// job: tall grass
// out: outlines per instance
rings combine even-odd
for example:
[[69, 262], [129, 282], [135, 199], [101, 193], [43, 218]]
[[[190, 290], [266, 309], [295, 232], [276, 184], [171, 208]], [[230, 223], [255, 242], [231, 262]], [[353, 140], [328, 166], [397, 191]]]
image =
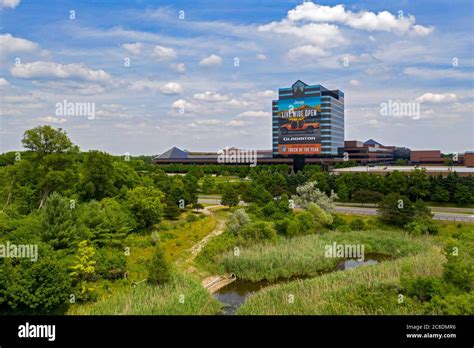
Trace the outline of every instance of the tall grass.
[[93, 303], [80, 305], [75, 305], [71, 307], [68, 314], [77, 315], [207, 315], [216, 314], [221, 311], [221, 304], [216, 300], [203, 288], [198, 280], [191, 276], [180, 274], [174, 274], [170, 283], [160, 287], [156, 286], [151, 286], [145, 283], [139, 284], [134, 288], [127, 286], [122, 287], [110, 295], [104, 297], [98, 301]]
[[331, 245], [334, 241], [338, 244], [360, 244], [364, 246], [364, 254], [377, 253], [386, 255], [395, 258], [416, 254], [427, 249], [432, 243], [428, 238], [414, 238], [402, 232], [395, 232], [379, 230], [373, 231], [361, 231], [346, 233], [336, 233], [332, 232], [320, 235], [309, 235], [287, 240], [283, 240], [276, 244], [257, 244], [240, 250], [240, 255], [236, 256], [233, 252], [228, 252], [217, 258], [216, 262], [221, 272], [235, 273], [238, 278], [253, 281], [264, 280], [274, 280], [280, 278], [288, 278], [302, 276], [314, 276], [331, 271], [342, 259], [325, 257], [325, 245]]
[[244, 315], [327, 315], [384, 314], [421, 314], [421, 309], [414, 302], [406, 298], [400, 303], [398, 293], [400, 275], [409, 273], [416, 276], [426, 276], [430, 275], [439, 276], [442, 272], [442, 265], [446, 260], [436, 247], [419, 254], [381, 263], [323, 275], [312, 279], [300, 280], [280, 285], [276, 285], [266, 288], [251, 296], [247, 300], [239, 309], [237, 313]]
[[177, 225], [173, 229], [169, 229], [159, 233], [160, 239], [162, 235], [166, 235], [166, 239], [161, 243], [165, 251], [166, 256], [173, 261], [185, 256], [185, 253], [195, 244], [201, 240], [207, 235], [213, 231], [216, 226], [216, 219], [212, 216], [207, 216], [193, 222], [183, 222]]

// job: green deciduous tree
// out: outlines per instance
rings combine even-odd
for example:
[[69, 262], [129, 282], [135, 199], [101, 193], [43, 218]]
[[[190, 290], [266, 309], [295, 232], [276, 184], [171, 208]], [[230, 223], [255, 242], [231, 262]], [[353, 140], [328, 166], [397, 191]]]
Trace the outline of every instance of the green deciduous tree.
[[408, 182], [407, 175], [404, 173], [398, 171], [394, 171], [394, 172], [388, 174], [385, 178], [385, 193], [398, 193], [403, 195], [407, 194], [408, 188]]
[[422, 199], [429, 196], [430, 182], [425, 170], [416, 169], [411, 172], [408, 177], [409, 184], [409, 188], [408, 192], [410, 199], [415, 200]]
[[163, 209], [165, 218], [173, 220], [177, 219], [180, 215], [181, 214], [181, 210], [176, 203], [172, 201], [167, 200], [166, 199], [165, 204]]
[[454, 195], [455, 202], [462, 204], [469, 204], [474, 202], [474, 190], [465, 185], [458, 184], [456, 188], [456, 191]]
[[352, 200], [356, 202], [365, 203], [376, 203], [382, 200], [384, 195], [380, 193], [380, 192], [362, 189], [354, 192], [352, 196]]
[[138, 186], [127, 193], [127, 204], [134, 216], [138, 226], [144, 228], [148, 228], [159, 222], [163, 215], [163, 205], [162, 201], [165, 195], [161, 191], [155, 188], [151, 187]]
[[[39, 126], [25, 132], [22, 142], [25, 148], [32, 151], [31, 155], [19, 161], [20, 166], [16, 169], [21, 172], [17, 178], [22, 177], [28, 180], [24, 184], [35, 189], [40, 208], [43, 206], [48, 196], [52, 192], [71, 193], [77, 182], [78, 175], [77, 162], [78, 147], [71, 142], [66, 133], [61, 128], [55, 129], [50, 126]], [[12, 181], [12, 183], [22, 182], [17, 179]]]
[[100, 200], [106, 197], [112, 197], [118, 193], [118, 188], [114, 185], [116, 180], [112, 156], [99, 151], [90, 151], [86, 156], [83, 168], [83, 173], [81, 181], [81, 196], [86, 200]]
[[237, 206], [239, 202], [239, 196], [237, 192], [231, 185], [227, 185], [224, 189], [221, 199], [221, 205], [225, 205], [230, 207]]
[[263, 185], [258, 184], [254, 182], [252, 182], [246, 186], [242, 193], [242, 200], [248, 203], [256, 203], [265, 204], [272, 201], [272, 195], [265, 189]]
[[402, 226], [413, 221], [415, 217], [415, 210], [413, 205], [408, 198], [408, 197], [400, 195], [396, 193], [393, 193], [386, 196], [380, 203], [378, 208], [380, 215], [380, 219], [384, 222], [397, 225]]
[[68, 137], [65, 131], [60, 128], [56, 129], [48, 125], [36, 127], [25, 132], [22, 141], [24, 147], [29, 150], [35, 152], [40, 156], [48, 154], [69, 152], [73, 151], [78, 152], [78, 147], [73, 144]]
[[450, 194], [447, 190], [440, 186], [438, 186], [432, 195], [431, 199], [436, 202], [445, 203], [449, 202], [450, 198]]
[[25, 259], [18, 262], [14, 262], [10, 259], [0, 259], [0, 307], [4, 312], [16, 314], [35, 314], [39, 315], [50, 314], [63, 314], [66, 310], [69, 304], [69, 296], [71, 292], [71, 280], [67, 272], [67, 267], [57, 259], [54, 256], [51, 252], [45, 248], [39, 250], [39, 259], [35, 262]]
[[205, 175], [202, 180], [202, 192], [205, 193], [210, 193], [215, 187], [215, 179], [210, 175]]

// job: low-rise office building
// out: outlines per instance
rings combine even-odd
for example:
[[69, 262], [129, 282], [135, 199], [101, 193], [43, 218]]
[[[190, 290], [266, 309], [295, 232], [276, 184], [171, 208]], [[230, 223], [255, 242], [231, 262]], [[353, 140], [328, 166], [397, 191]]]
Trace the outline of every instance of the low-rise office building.
[[373, 164], [378, 163], [389, 164], [394, 162], [394, 152], [396, 148], [395, 146], [385, 146], [372, 139], [365, 142], [355, 140], [345, 141], [344, 143], [344, 147], [339, 148], [338, 153], [344, 160], [353, 160], [360, 164]]
[[444, 160], [441, 154], [441, 150], [412, 150], [410, 153], [410, 162], [413, 164], [434, 164], [434, 165], [438, 164], [443, 164]]
[[474, 152], [466, 152], [464, 156], [464, 165], [467, 167], [474, 167]]

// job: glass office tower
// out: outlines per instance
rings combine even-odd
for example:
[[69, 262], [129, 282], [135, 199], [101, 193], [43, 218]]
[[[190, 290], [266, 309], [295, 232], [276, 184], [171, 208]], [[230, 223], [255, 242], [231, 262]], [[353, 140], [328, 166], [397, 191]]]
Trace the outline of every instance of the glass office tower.
[[272, 100], [272, 149], [273, 157], [300, 155], [315, 157], [329, 157], [338, 155], [338, 148], [344, 146], [344, 92], [339, 90], [330, 90], [320, 85], [309, 85], [299, 80], [290, 87], [279, 89], [279, 95], [278, 100]]

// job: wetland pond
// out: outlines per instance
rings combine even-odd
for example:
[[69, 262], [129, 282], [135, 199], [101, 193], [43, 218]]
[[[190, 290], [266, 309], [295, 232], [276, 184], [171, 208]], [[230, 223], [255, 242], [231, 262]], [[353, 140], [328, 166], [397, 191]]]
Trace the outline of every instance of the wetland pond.
[[[282, 278], [277, 280], [271, 281], [264, 280], [255, 282], [242, 280], [238, 279], [214, 293], [216, 299], [224, 304], [223, 314], [228, 315], [233, 315], [244, 302], [248, 296], [270, 285], [281, 284], [300, 279], [312, 278], [314, 277], [294, 277], [292, 278]], [[376, 264], [384, 260], [392, 259], [388, 254], [372, 254], [366, 255], [366, 258], [362, 261], [351, 259], [343, 260], [330, 272], [342, 271], [362, 266], [367, 266]]]

